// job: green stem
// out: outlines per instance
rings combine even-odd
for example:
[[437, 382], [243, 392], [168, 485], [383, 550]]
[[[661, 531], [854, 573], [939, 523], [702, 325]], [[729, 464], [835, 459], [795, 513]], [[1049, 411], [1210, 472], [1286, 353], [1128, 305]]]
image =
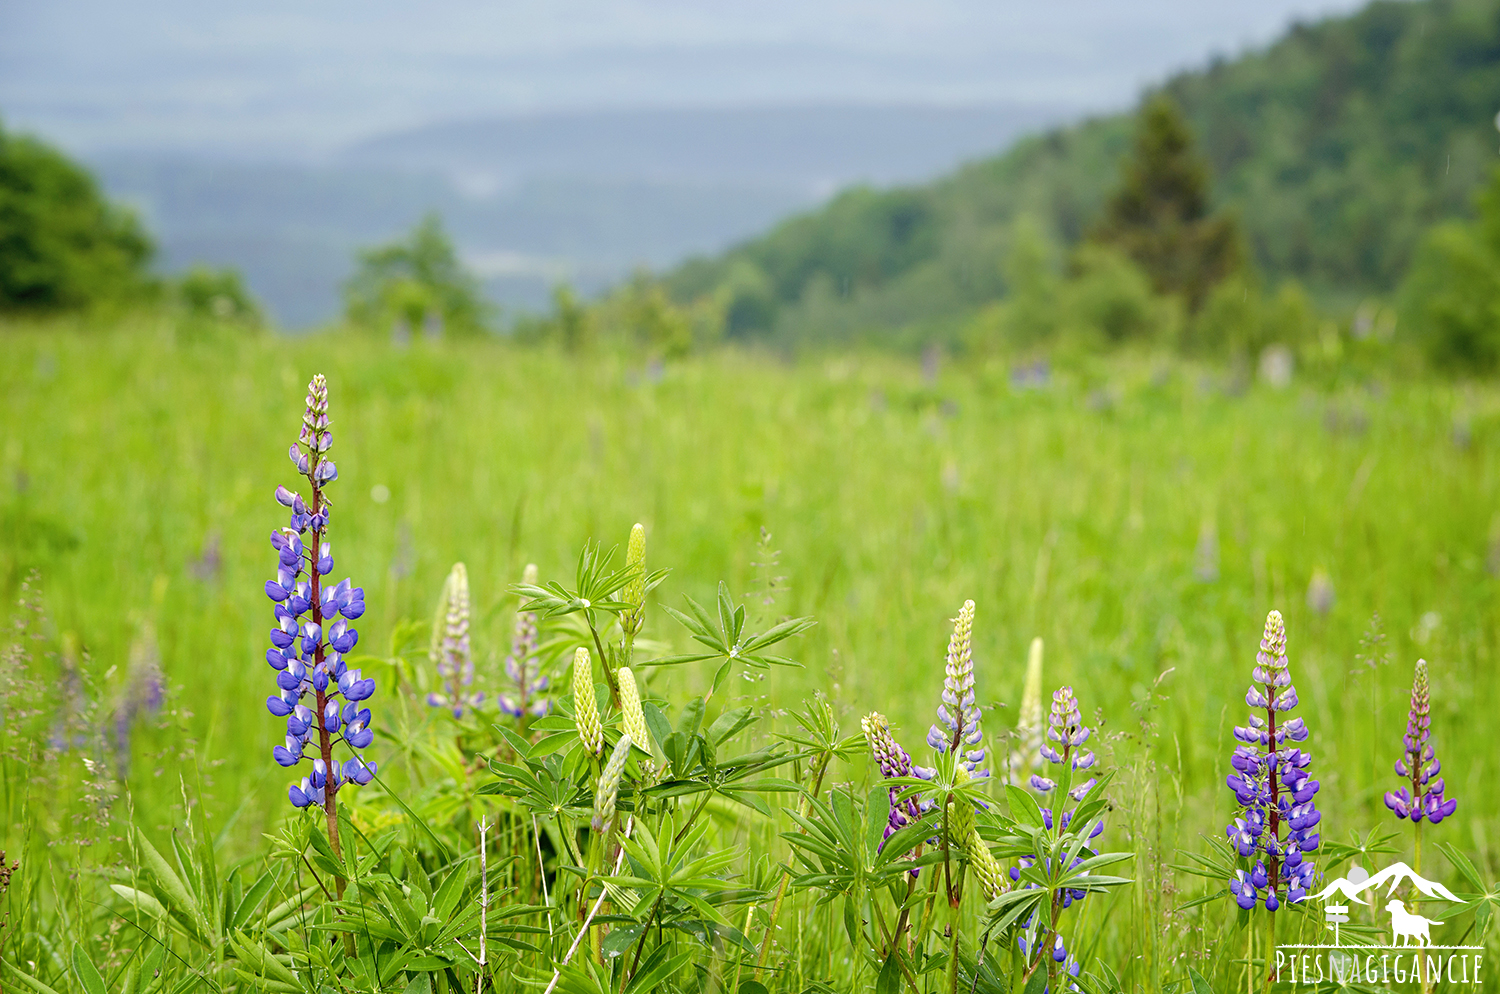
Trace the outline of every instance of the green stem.
[[[764, 970], [774, 938], [777, 922], [787, 890], [791, 874], [784, 871], [773, 904], [753, 976], [758, 979]], [[814, 786], [811, 795], [805, 795], [798, 803], [799, 814], [804, 818], [810, 808], [809, 798], [818, 796], [830, 759], [830, 754], [824, 754], [818, 757]], [[799, 832], [805, 833], [805, 829], [799, 828]]]

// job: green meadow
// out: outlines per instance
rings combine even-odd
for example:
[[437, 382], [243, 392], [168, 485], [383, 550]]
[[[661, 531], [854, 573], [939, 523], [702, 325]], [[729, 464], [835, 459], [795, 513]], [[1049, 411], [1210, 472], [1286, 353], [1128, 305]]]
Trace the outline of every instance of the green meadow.
[[[883, 353], [797, 358], [725, 349], [655, 368], [614, 352], [580, 358], [497, 342], [391, 345], [356, 336], [179, 338], [167, 323], [113, 328], [7, 326], [0, 375], [0, 578], [12, 618], [26, 582], [42, 613], [25, 642], [40, 695], [6, 729], [6, 816], [0, 847], [23, 860], [9, 899], [11, 950], [43, 957], [36, 975], [67, 991], [67, 934], [126, 975], [130, 932], [106, 889], [130, 820], [159, 840], [190, 822], [217, 839], [219, 866], [250, 858], [290, 815], [287, 772], [270, 760], [284, 732], [263, 704], [274, 683], [263, 658], [273, 614], [261, 588], [276, 570], [267, 535], [287, 522], [271, 491], [296, 477], [288, 458], [310, 374], [328, 375], [340, 479], [331, 491], [336, 571], [367, 590], [358, 651], [378, 680], [371, 760], [424, 817], [448, 817], [433, 797], [479, 784], [484, 774], [420, 759], [410, 743], [446, 720], [416, 696], [431, 684], [427, 626], [452, 563], [468, 565], [478, 690], [498, 690], [524, 565], [568, 585], [585, 541], [622, 547], [633, 522], [645, 524], [650, 567], [672, 569], [650, 596], [637, 661], [691, 649], [687, 631], [662, 608], [711, 603], [720, 580], [758, 626], [809, 615], [817, 626], [778, 647], [802, 667], [735, 671], [719, 700], [763, 710], [755, 742], [795, 729], [787, 713], [820, 691], [850, 736], [866, 712], [881, 711], [919, 764], [940, 695], [950, 620], [972, 598], [976, 687], [987, 743], [1001, 757], [1012, 745], [1030, 641], [1045, 640], [1044, 690], [1072, 686], [1111, 784], [1104, 848], [1135, 854], [1118, 872], [1136, 883], [1089, 901], [1086, 951], [1141, 991], [1186, 983], [1190, 964], [1222, 990], [1247, 988], [1233, 901], [1182, 908], [1221, 887], [1176, 870], [1222, 834], [1235, 808], [1224, 781], [1266, 612], [1283, 612], [1327, 841], [1402, 830], [1390, 846], [1406, 853], [1411, 831], [1387, 812], [1415, 660], [1431, 665], [1434, 737], [1457, 814], [1425, 835], [1463, 849], [1492, 880], [1500, 835], [1493, 726], [1500, 559], [1500, 390], [1401, 376], [1296, 377], [1279, 390], [1247, 374], [1146, 354], [1058, 362], [1041, 382], [1015, 384], [1007, 362], [962, 356], [927, 365]], [[134, 729], [129, 767], [102, 803], [80, 765], [87, 751], [44, 744], [75, 664], [82, 698], [107, 711], [149, 629], [170, 687], [164, 711]], [[677, 705], [710, 688], [711, 666], [641, 669], [650, 692]], [[873, 967], [803, 951], [797, 976], [858, 990], [877, 982]], [[791, 823], [746, 812], [744, 824], [715, 829], [784, 860]], [[827, 774], [862, 800], [879, 777], [862, 745]], [[369, 824], [409, 817], [350, 790], [338, 796]], [[1429, 847], [1424, 873], [1461, 885]], [[811, 903], [806, 939], [828, 942]], [[33, 905], [18, 904], [28, 871]]]

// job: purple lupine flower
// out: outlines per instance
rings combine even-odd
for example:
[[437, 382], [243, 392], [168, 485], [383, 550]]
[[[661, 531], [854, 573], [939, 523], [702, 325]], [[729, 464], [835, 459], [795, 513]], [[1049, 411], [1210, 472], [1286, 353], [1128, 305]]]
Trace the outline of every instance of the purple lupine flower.
[[[1091, 770], [1097, 763], [1096, 755], [1084, 746], [1091, 736], [1091, 729], [1084, 725], [1080, 707], [1071, 687], [1064, 686], [1054, 692], [1044, 737], [1038, 748], [1038, 754], [1043, 761], [1077, 771]], [[1044, 826], [1050, 831], [1054, 826], [1054, 818], [1061, 817], [1061, 829], [1068, 829], [1073, 819], [1074, 811], [1065, 808], [1068, 801], [1080, 802], [1097, 783], [1097, 778], [1089, 778], [1070, 787], [1066, 797], [1058, 798], [1059, 805], [1064, 808], [1058, 816], [1050, 806], [1041, 808]], [[1066, 971], [1073, 976], [1079, 975], [1080, 963], [1066, 950], [1061, 933], [1053, 933], [1051, 954], [1056, 962], [1066, 964]], [[1063, 888], [1054, 895], [1056, 906], [1064, 910], [1086, 897], [1087, 891], [1076, 888]], [[1039, 793], [1047, 796], [1057, 789], [1057, 782], [1033, 773], [1029, 779], [1030, 786]], [[1036, 865], [1037, 856], [1030, 855], [1019, 858], [1017, 866], [1008, 870], [1011, 881], [1020, 882], [1020, 870]], [[1075, 868], [1098, 853], [1086, 844], [1074, 856], [1071, 866]], [[1089, 829], [1088, 839], [1098, 838], [1105, 828], [1101, 818]], [[1028, 948], [1023, 937], [1019, 941], [1023, 955]], [[1031, 928], [1031, 917], [1022, 923], [1023, 930]], [[1035, 884], [1026, 882], [1022, 889], [1035, 889]]]
[[369, 711], [355, 705], [374, 694], [374, 680], [348, 669], [343, 656], [355, 646], [359, 634], [348, 624], [364, 612], [364, 593], [347, 578], [336, 584], [323, 583], [335, 564], [328, 536], [330, 508], [322, 489], [338, 477], [328, 453], [332, 446], [325, 377], [318, 375], [310, 381], [299, 441], [289, 449], [289, 457], [310, 486], [311, 500], [280, 485], [274, 494], [278, 504], [291, 510], [289, 527], [272, 533], [270, 542], [277, 555], [277, 577], [265, 584], [265, 593], [274, 603], [267, 662], [276, 672], [277, 693], [266, 700], [268, 712], [287, 721], [285, 742], [272, 748], [273, 760], [290, 768], [311, 757], [314, 772], [289, 788], [289, 799], [297, 808], [317, 804], [332, 814], [337, 791], [344, 785], [369, 783], [377, 767], [356, 754], [341, 766], [332, 760], [332, 748], [341, 742], [353, 750], [363, 750], [373, 742]]
[[[884, 779], [914, 776], [914, 771], [910, 756], [895, 740], [886, 717], [878, 712], [873, 712], [861, 719], [861, 727]], [[916, 797], [899, 798], [905, 787], [893, 784], [888, 790], [889, 812], [881, 846], [893, 833], [920, 818], [920, 810]], [[917, 877], [918, 871], [914, 868], [910, 874]]]
[[937, 710], [938, 721], [931, 726], [927, 738], [928, 744], [940, 753], [960, 752], [960, 761], [973, 778], [988, 776], [988, 769], [978, 769], [987, 756], [982, 741], [981, 714], [975, 699], [972, 648], [972, 629], [975, 607], [972, 599], [964, 602], [959, 614], [954, 620], [954, 630], [948, 646], [942, 703]]
[[[500, 693], [498, 700], [500, 709], [515, 718], [546, 716], [552, 702], [544, 695], [549, 685], [549, 679], [541, 673], [541, 663], [537, 656], [539, 643], [538, 620], [535, 612], [517, 610], [511, 650], [505, 661], [505, 673], [514, 688], [513, 692]], [[535, 587], [538, 577], [536, 564], [528, 564], [523, 572], [522, 585]]]
[[470, 690], [475, 675], [469, 636], [470, 605], [466, 566], [462, 563], [455, 563], [445, 583], [440, 610], [442, 617], [442, 636], [434, 639], [433, 660], [441, 680], [441, 692], [430, 693], [427, 700], [430, 706], [448, 708], [455, 718], [461, 718], [466, 710], [476, 707], [484, 697]]
[[[1065, 686], [1054, 692], [1045, 738], [1039, 749], [1040, 758], [1054, 764], [1070, 764], [1073, 770], [1088, 770], [1096, 764], [1096, 757], [1090, 750], [1081, 748], [1091, 735], [1091, 730], [1082, 723], [1081, 711], [1071, 688]], [[1057, 786], [1052, 780], [1033, 773], [1029, 784], [1040, 793], [1048, 793]], [[1080, 800], [1097, 781], [1091, 778], [1071, 788], [1069, 794], [1074, 801]]]
[[1237, 745], [1229, 761], [1234, 771], [1225, 779], [1241, 810], [1226, 828], [1226, 837], [1249, 869], [1239, 869], [1229, 886], [1241, 908], [1251, 909], [1259, 902], [1269, 911], [1277, 911], [1283, 902], [1298, 903], [1304, 900], [1315, 873], [1313, 861], [1306, 856], [1318, 850], [1321, 840], [1316, 828], [1322, 818], [1314, 799], [1320, 784], [1309, 775], [1310, 753], [1288, 744], [1305, 742], [1310, 735], [1302, 718], [1284, 718], [1299, 702], [1289, 674], [1284, 623], [1279, 611], [1268, 615], [1246, 700], [1250, 707], [1265, 711], [1265, 717], [1252, 713], [1248, 726], [1233, 729]]
[[1414, 823], [1420, 823], [1424, 818], [1434, 825], [1456, 812], [1457, 798], [1444, 798], [1445, 784], [1440, 774], [1442, 764], [1436, 757], [1430, 738], [1430, 697], [1426, 660], [1419, 659], [1416, 664], [1407, 725], [1403, 739], [1402, 757], [1395, 763], [1395, 773], [1410, 781], [1410, 786], [1383, 795], [1386, 805], [1400, 818], [1408, 818]]
[[148, 620], [142, 624], [140, 635], [131, 644], [125, 682], [120, 691], [113, 711], [113, 751], [121, 780], [128, 776], [131, 752], [131, 731], [139, 718], [153, 716], [160, 708], [164, 699], [165, 685], [154, 628]]

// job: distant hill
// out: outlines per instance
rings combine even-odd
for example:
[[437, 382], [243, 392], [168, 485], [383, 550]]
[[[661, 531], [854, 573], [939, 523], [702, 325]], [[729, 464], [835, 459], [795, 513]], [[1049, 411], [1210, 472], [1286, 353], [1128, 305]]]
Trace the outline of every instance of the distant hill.
[[543, 309], [555, 284], [569, 282], [584, 293], [599, 292], [641, 266], [668, 267], [688, 255], [723, 249], [852, 182], [911, 182], [929, 179], [963, 161], [1004, 147], [1024, 131], [1068, 116], [1066, 109], [1001, 105], [942, 107], [832, 106], [630, 110], [522, 115], [433, 125], [363, 141], [320, 163], [225, 161], [168, 152], [96, 154], [90, 158], [110, 193], [138, 208], [160, 240], [162, 265], [171, 270], [199, 261], [238, 267], [281, 324], [301, 326], [331, 319], [339, 313], [339, 284], [352, 271], [353, 250], [400, 235], [429, 210], [438, 210], [491, 297], [509, 309]]
[[[1473, 189], [1499, 161], [1495, 120], [1500, 106], [1500, 0], [1381, 0], [1352, 15], [1294, 27], [1270, 48], [1178, 75], [1163, 86], [1183, 105], [1213, 171], [1215, 200], [1239, 213], [1256, 266], [1271, 281], [1293, 276], [1324, 297], [1390, 293], [1405, 271], [1422, 231], [1436, 220], [1468, 213]], [[1115, 115], [1052, 130], [931, 184], [891, 189], [853, 188], [814, 212], [792, 219], [720, 256], [692, 260], [664, 276], [672, 295], [685, 300], [719, 289], [731, 296], [730, 332], [802, 340], [932, 325], [1004, 294], [1000, 268], [1016, 218], [1032, 213], [1065, 246], [1083, 238], [1116, 182], [1133, 123], [1129, 115]]]
[[931, 177], [972, 157], [994, 153], [1027, 130], [1063, 119], [1065, 109], [1042, 106], [990, 104], [956, 106], [838, 105], [722, 107], [603, 110], [511, 116], [429, 125], [357, 143], [338, 157], [344, 162], [440, 172], [479, 185], [500, 185], [539, 175], [606, 180], [775, 185], [829, 194], [831, 184], [908, 182]]

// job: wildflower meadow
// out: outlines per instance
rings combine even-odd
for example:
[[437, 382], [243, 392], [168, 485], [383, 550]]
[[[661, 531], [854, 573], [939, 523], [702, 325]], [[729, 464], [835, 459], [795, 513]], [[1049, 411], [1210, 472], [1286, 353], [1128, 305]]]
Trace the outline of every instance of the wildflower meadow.
[[0, 687], [0, 989], [31, 994], [181, 992], [853, 992], [945, 994], [1495, 989], [1496, 706], [1500, 391], [1332, 368], [1269, 384], [1241, 370], [1134, 352], [1026, 367], [858, 353], [798, 359], [727, 349], [663, 365], [605, 351], [579, 357], [497, 341], [388, 343], [359, 336], [181, 335], [150, 322], [134, 327], [7, 328], [0, 374], [0, 577], [8, 599]]

